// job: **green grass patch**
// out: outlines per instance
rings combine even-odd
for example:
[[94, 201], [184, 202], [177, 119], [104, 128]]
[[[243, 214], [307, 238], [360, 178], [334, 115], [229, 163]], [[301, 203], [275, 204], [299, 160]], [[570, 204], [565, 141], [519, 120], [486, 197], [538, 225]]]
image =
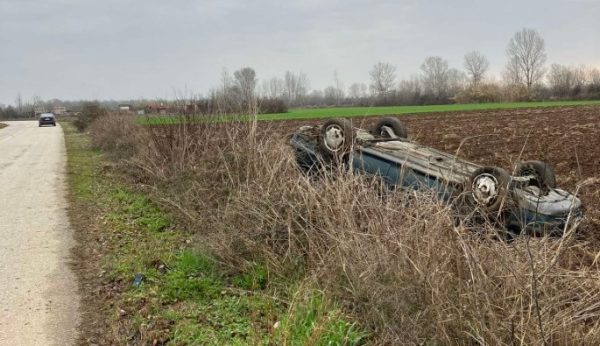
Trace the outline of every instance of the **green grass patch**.
[[218, 297], [223, 289], [223, 282], [215, 274], [215, 270], [214, 266], [210, 260], [200, 253], [189, 250], [184, 250], [175, 257], [175, 261], [168, 264], [168, 270], [164, 277], [163, 287], [160, 291], [160, 298], [165, 303], [182, 301], [190, 299], [196, 301], [213, 300]]
[[100, 153], [90, 147], [88, 138], [81, 134], [76, 132], [73, 126], [68, 123], [63, 123], [62, 127], [65, 135], [65, 142], [68, 155], [67, 168], [67, 173], [69, 176], [70, 187], [75, 197], [85, 201], [90, 201], [96, 194], [98, 196], [97, 173], [100, 169]]
[[[600, 105], [600, 100], [585, 100], [583, 101], [553, 101], [531, 102], [489, 103], [460, 104], [440, 105], [410, 106], [370, 107], [338, 107], [316, 108], [300, 108], [292, 109], [287, 113], [266, 114], [258, 115], [257, 119], [263, 121], [292, 120], [302, 120], [338, 117], [377, 116], [445, 112], [480, 111], [491, 110], [514, 109], [548, 107], [571, 106]], [[138, 118], [141, 124], [161, 125], [178, 123], [181, 120], [175, 116], [157, 116]], [[223, 117], [215, 118], [216, 121], [228, 121], [241, 118], [238, 116], [227, 116]]]
[[[97, 289], [104, 296], [96, 302], [98, 311], [107, 311], [108, 326], [120, 326], [103, 332], [109, 339], [106, 344], [228, 345], [302, 345], [306, 344], [327, 345], [352, 345], [361, 342], [364, 335], [356, 325], [350, 322], [337, 306], [324, 298], [322, 294], [305, 293], [293, 279], [271, 280], [267, 266], [257, 263], [245, 270], [235, 274], [220, 267], [211, 254], [190, 244], [189, 233], [178, 229], [174, 217], [154, 202], [151, 196], [137, 190], [122, 177], [122, 172], [101, 153], [92, 149], [86, 135], [76, 132], [73, 125], [63, 124], [68, 155], [69, 182], [75, 208], [79, 205], [94, 211], [89, 217], [89, 229], [100, 229], [92, 238], [102, 240], [102, 245], [91, 249], [101, 252], [101, 256], [93, 255], [99, 261], [100, 277]], [[311, 298], [294, 303], [291, 297], [307, 295]], [[80, 227], [77, 232], [87, 232], [87, 227]]]
[[425, 113], [446, 112], [473, 111], [529, 108], [567, 106], [600, 105], [600, 101], [546, 101], [544, 102], [530, 102], [496, 103], [461, 104], [439, 105], [409, 106], [373, 107], [350, 107], [328, 108], [300, 109], [292, 109], [289, 113], [267, 114], [258, 116], [260, 120], [288, 120], [313, 119], [337, 117], [371, 116], [394, 115]]
[[8, 125], [4, 123], [0, 123], [0, 129], [2, 129], [8, 126]]
[[269, 279], [269, 273], [267, 267], [263, 265], [259, 264], [255, 264], [251, 269], [232, 278], [232, 282], [235, 286], [245, 290], [249, 290], [266, 289]]
[[123, 210], [118, 215], [126, 217], [135, 222], [139, 226], [153, 232], [156, 232], [164, 230], [172, 224], [169, 216], [163, 212], [146, 197], [142, 195], [137, 195], [131, 194], [121, 189], [115, 189], [114, 193], [114, 199], [119, 202]]
[[294, 345], [360, 345], [364, 343], [367, 335], [358, 328], [356, 324], [349, 322], [343, 315], [340, 309], [320, 292], [316, 291], [309, 291], [307, 295], [291, 306], [287, 316], [282, 320], [280, 329], [278, 332], [278, 339], [284, 343]]

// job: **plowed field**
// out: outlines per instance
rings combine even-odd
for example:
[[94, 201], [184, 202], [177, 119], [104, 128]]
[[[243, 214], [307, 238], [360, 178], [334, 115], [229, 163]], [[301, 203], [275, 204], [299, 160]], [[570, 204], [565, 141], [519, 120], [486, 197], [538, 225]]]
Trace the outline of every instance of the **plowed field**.
[[[576, 192], [583, 202], [585, 219], [580, 228], [581, 234], [587, 238], [600, 240], [600, 106], [572, 107], [489, 111], [483, 112], [458, 112], [439, 114], [404, 115], [400, 118], [408, 126], [410, 138], [422, 144], [452, 153], [456, 153], [461, 157], [483, 165], [499, 166], [511, 171], [517, 162], [527, 160], [541, 160], [550, 163], [556, 171], [558, 186], [569, 191]], [[297, 121], [262, 123], [262, 126], [271, 128], [271, 132], [290, 133], [298, 126], [308, 124], [318, 124], [319, 120], [312, 121]], [[354, 126], [368, 128], [374, 124], [378, 118], [353, 118]]]

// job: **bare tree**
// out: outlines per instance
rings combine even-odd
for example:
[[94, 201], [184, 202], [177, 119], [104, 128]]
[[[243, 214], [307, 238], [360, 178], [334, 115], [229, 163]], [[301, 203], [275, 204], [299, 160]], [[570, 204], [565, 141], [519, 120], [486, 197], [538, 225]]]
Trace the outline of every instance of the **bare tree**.
[[400, 81], [398, 88], [398, 97], [401, 103], [406, 104], [416, 104], [419, 102], [422, 92], [422, 85], [421, 81], [419, 77], [413, 74], [409, 79]]
[[308, 92], [309, 86], [309, 81], [308, 76], [304, 73], [299, 73], [297, 79], [296, 98], [300, 100], [306, 96]]
[[324, 95], [323, 91], [319, 90], [312, 90], [307, 96], [307, 97], [309, 104], [314, 105], [322, 105], [323, 103]]
[[422, 82], [426, 93], [432, 97], [439, 100], [447, 97], [449, 90], [449, 69], [447, 61], [438, 56], [432, 56], [426, 58], [421, 67], [423, 74]]
[[256, 101], [255, 92], [257, 82], [256, 79], [256, 73], [253, 68], [248, 67], [244, 67], [234, 72], [235, 79], [237, 88], [239, 91], [241, 99], [241, 103], [245, 106], [251, 109], [255, 108]]
[[337, 72], [338, 71], [334, 71], [334, 79], [336, 91], [336, 104], [339, 105], [344, 97], [345, 97], [344, 86], [343, 82], [341, 81]]
[[464, 72], [454, 68], [449, 68], [447, 75], [447, 95], [451, 97], [454, 96], [464, 89], [467, 78]]
[[394, 86], [396, 77], [396, 68], [392, 65], [388, 63], [379, 62], [374, 65], [370, 72], [371, 82], [371, 90], [376, 94], [384, 94], [392, 90]]
[[587, 81], [587, 75], [585, 66], [576, 67], [572, 67], [556, 64], [552, 64], [547, 77], [548, 83], [554, 94], [560, 97], [573, 96], [582, 92]]
[[[32, 103], [33, 113], [34, 117], [35, 115], [44, 111], [45, 111], [43, 99], [38, 95], [34, 94], [32, 98]], [[57, 104], [54, 105], [57, 106]]]
[[589, 83], [588, 78], [588, 69], [586, 66], [582, 65], [578, 67], [573, 67], [572, 69], [574, 77], [574, 88], [577, 93], [581, 92], [583, 88], [584, 90], [585, 85]]
[[555, 95], [561, 96], [565, 96], [569, 91], [571, 87], [571, 74], [568, 68], [564, 66], [557, 64], [552, 64], [547, 77], [549, 85]]
[[20, 115], [23, 111], [24, 105], [22, 96], [20, 92], [19, 92], [16, 97], [15, 100], [15, 106], [16, 110]]
[[331, 105], [334, 104], [339, 105], [341, 98], [340, 92], [341, 90], [334, 86], [328, 86], [330, 87], [326, 87], [323, 91], [323, 96], [325, 104]]
[[588, 92], [600, 92], [600, 70], [596, 68], [593, 68], [588, 71], [587, 75], [588, 87]]
[[600, 85], [600, 70], [596, 68], [592, 68], [588, 73], [588, 79], [590, 83]]
[[273, 99], [282, 97], [285, 89], [285, 85], [283, 79], [276, 77], [274, 77], [268, 80], [264, 80], [262, 83], [262, 96]]
[[521, 70], [516, 58], [511, 58], [507, 63], [504, 71], [502, 76], [504, 81], [506, 85], [521, 85], [523, 81]]
[[223, 68], [221, 75], [221, 84], [218, 89], [212, 92], [212, 97], [216, 106], [216, 109], [219, 114], [223, 114], [230, 113], [232, 104], [234, 101], [234, 96], [232, 92], [232, 88], [234, 84], [233, 80], [227, 69]]
[[518, 32], [511, 38], [507, 47], [507, 53], [509, 60], [509, 68], [516, 69], [519, 71], [511, 71], [510, 74], [514, 77], [518, 77], [518, 83], [526, 86], [528, 91], [543, 78], [544, 72], [544, 65], [546, 61], [545, 43], [544, 40], [538, 32], [532, 29], [525, 28]]
[[302, 73], [295, 74], [289, 71], [285, 73], [284, 79], [285, 93], [286, 98], [290, 104], [298, 104], [302, 102], [306, 95], [308, 90], [308, 79], [306, 75]]
[[296, 95], [297, 81], [296, 75], [290, 71], [286, 71], [284, 78], [285, 92], [287, 99], [290, 103], [294, 101]]
[[353, 83], [348, 89], [348, 93], [350, 98], [354, 99], [358, 99], [363, 98], [367, 96], [367, 86], [363, 83]]
[[478, 85], [483, 79], [489, 67], [489, 62], [487, 58], [477, 51], [473, 51], [465, 55], [464, 60], [464, 67], [471, 80], [471, 85]]

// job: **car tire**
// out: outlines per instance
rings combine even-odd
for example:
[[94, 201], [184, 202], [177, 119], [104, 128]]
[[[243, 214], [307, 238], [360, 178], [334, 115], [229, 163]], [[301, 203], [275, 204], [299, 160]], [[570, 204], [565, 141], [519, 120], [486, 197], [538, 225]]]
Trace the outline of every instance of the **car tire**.
[[384, 131], [383, 127], [387, 127], [391, 128], [397, 138], [398, 137], [404, 139], [408, 139], [408, 132], [406, 126], [398, 119], [394, 117], [385, 117], [378, 121], [372, 130], [373, 135], [385, 138], [391, 138], [386, 130]]
[[352, 125], [347, 119], [332, 119], [325, 122], [321, 127], [319, 135], [319, 140], [318, 142], [320, 151], [328, 158], [332, 158], [341, 159], [347, 155], [352, 149], [354, 138], [354, 133]]
[[556, 188], [556, 176], [554, 171], [552, 167], [547, 163], [542, 161], [533, 160], [531, 161], [527, 161], [521, 162], [518, 166], [516, 171], [516, 175], [521, 177], [523, 176], [534, 175], [538, 184], [540, 188]]
[[481, 167], [474, 172], [471, 176], [468, 187], [468, 194], [475, 206], [480, 208], [486, 212], [497, 212], [508, 203], [510, 176], [504, 169], [497, 167]]

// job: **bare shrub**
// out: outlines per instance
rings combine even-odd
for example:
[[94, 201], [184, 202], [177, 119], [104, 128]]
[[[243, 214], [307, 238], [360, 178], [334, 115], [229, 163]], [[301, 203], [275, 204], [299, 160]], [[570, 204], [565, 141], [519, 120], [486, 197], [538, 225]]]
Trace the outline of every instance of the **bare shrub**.
[[323, 289], [337, 297], [348, 312], [373, 332], [373, 344], [532, 344], [563, 345], [600, 343], [599, 269], [595, 246], [574, 239], [572, 229], [561, 239], [519, 237], [509, 243], [486, 236], [495, 232], [491, 225], [482, 226], [480, 234], [453, 225], [453, 211], [428, 193], [386, 192], [376, 180], [353, 175], [340, 168], [311, 179], [296, 170], [293, 154], [283, 138], [275, 135], [271, 124], [257, 132], [256, 122], [225, 122], [182, 118], [178, 124], [150, 128], [147, 149], [138, 153], [133, 160], [146, 181], [156, 186], [160, 199], [173, 208], [197, 235], [198, 246], [210, 249], [230, 270], [240, 270], [257, 262], [266, 263], [273, 276], [313, 279]]
[[85, 131], [90, 124], [94, 122], [94, 120], [107, 114], [106, 109], [101, 106], [98, 102], [84, 102], [81, 111], [73, 123], [77, 129], [81, 132]]
[[456, 95], [455, 100], [458, 103], [477, 103], [498, 102], [502, 100], [502, 92], [499, 86], [489, 83], [477, 83], [479, 84], [474, 84], [467, 87]]
[[144, 146], [148, 138], [145, 128], [137, 124], [135, 116], [126, 114], [107, 113], [96, 118], [88, 127], [90, 134], [92, 146], [109, 153], [116, 158], [123, 159], [132, 157], [140, 147]]
[[268, 98], [264, 98], [259, 100], [259, 106], [258, 104], [259, 113], [262, 114], [285, 113], [289, 112], [288, 111], [288, 106], [283, 100], [274, 98], [275, 99]]
[[[319, 282], [346, 302], [348, 309], [377, 335], [377, 343], [407, 343], [440, 342], [444, 344], [463, 344], [473, 342], [488, 344], [569, 344], [574, 341], [597, 343], [596, 334], [587, 334], [597, 329], [599, 306], [588, 310], [600, 288], [593, 276], [580, 277], [578, 273], [597, 272], [597, 266], [573, 268], [568, 266], [581, 255], [591, 261], [595, 254], [566, 238], [561, 240], [520, 238], [509, 244], [452, 227], [452, 212], [426, 194], [410, 198], [400, 191], [383, 199], [370, 181], [342, 174], [315, 184], [303, 177], [296, 177], [284, 167], [268, 160], [270, 168], [264, 171], [264, 175], [235, 191], [210, 242], [227, 261], [240, 268], [242, 258], [251, 261], [260, 256], [269, 260], [272, 268], [280, 268], [280, 275], [291, 275], [289, 268], [301, 269], [317, 277]], [[580, 318], [593, 322], [590, 326]], [[283, 160], [291, 165], [289, 156]]]

